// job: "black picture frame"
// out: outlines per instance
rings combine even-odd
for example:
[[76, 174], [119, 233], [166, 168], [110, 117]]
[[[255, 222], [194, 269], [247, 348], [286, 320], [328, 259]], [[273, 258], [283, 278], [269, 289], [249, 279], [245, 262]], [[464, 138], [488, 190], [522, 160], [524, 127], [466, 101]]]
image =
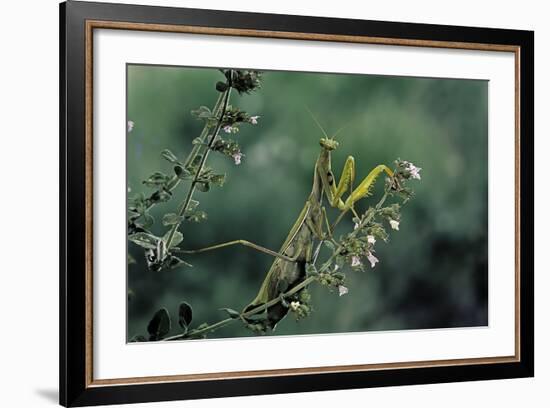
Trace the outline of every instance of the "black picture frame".
[[[312, 17], [84, 2], [68, 1], [60, 5], [60, 303], [60, 403], [65, 406], [78, 406], [114, 404], [328, 390], [527, 377], [534, 376], [534, 73], [534, 32], [527, 31]], [[516, 225], [516, 245], [522, 248], [515, 265], [519, 268], [517, 287], [518, 324], [517, 329], [519, 358], [513, 361], [484, 364], [470, 363], [360, 371], [351, 371], [187, 381], [171, 381], [148, 383], [94, 385], [89, 372], [89, 322], [87, 312], [91, 301], [85, 269], [90, 253], [87, 225], [87, 209], [90, 199], [86, 185], [87, 158], [91, 153], [86, 143], [87, 120], [86, 111], [86, 33], [88, 21], [101, 21], [202, 27], [340, 36], [351, 36], [433, 42], [511, 46], [517, 48], [519, 60], [517, 126], [522, 142], [516, 153], [517, 182], [516, 199], [521, 198], [521, 207]]]

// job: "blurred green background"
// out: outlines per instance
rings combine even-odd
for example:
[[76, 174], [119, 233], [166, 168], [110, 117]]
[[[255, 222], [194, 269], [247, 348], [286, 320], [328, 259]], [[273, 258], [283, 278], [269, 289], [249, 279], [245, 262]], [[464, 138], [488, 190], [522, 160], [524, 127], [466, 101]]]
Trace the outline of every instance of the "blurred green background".
[[[487, 325], [488, 274], [487, 269], [487, 135], [488, 83], [484, 81], [381, 76], [280, 72], [264, 72], [262, 89], [249, 95], [232, 94], [231, 104], [261, 117], [257, 126], [244, 125], [236, 136], [246, 156], [238, 167], [231, 159], [213, 152], [207, 163], [216, 170], [227, 173], [226, 185], [206, 193], [197, 192], [194, 197], [208, 214], [208, 221], [200, 224], [184, 224], [184, 248], [197, 248], [235, 239], [245, 239], [278, 251], [309, 194], [321, 133], [307, 112], [306, 105], [315, 113], [329, 134], [346, 125], [338, 137], [341, 146], [333, 155], [333, 170], [338, 178], [347, 154], [356, 157], [357, 179], [362, 179], [376, 164], [390, 164], [398, 157], [422, 167], [420, 182], [410, 182], [416, 197], [403, 208], [400, 231], [392, 231], [389, 244], [377, 243], [378, 266], [365, 272], [347, 272], [348, 295], [340, 297], [315, 284], [311, 289], [314, 312], [310, 317], [297, 323], [291, 315], [282, 321], [273, 335], [460, 327]], [[157, 169], [170, 173], [170, 164], [159, 157], [165, 147], [184, 158], [204, 125], [189, 113], [201, 105], [212, 107], [218, 95], [214, 85], [224, 77], [217, 69], [128, 65], [127, 116], [135, 125], [127, 140], [127, 170], [130, 195], [149, 190], [140, 182]], [[147, 270], [142, 250], [130, 242], [128, 251], [139, 262], [128, 266], [128, 337], [146, 333], [147, 323], [157, 309], [167, 307], [176, 323], [177, 305], [184, 299], [194, 307], [194, 326], [204, 322], [212, 323], [226, 317], [218, 308], [229, 307], [240, 311], [256, 294], [272, 260], [269, 256], [238, 246], [184, 258], [195, 266], [156, 273]], [[156, 206], [151, 213], [157, 221], [152, 229], [159, 236], [167, 230], [159, 223], [164, 213], [173, 211], [188, 189], [177, 188], [174, 201]], [[214, 333], [209, 338], [253, 335], [237, 322]], [[383, 182], [379, 180], [375, 196], [357, 204], [362, 211], [377, 201]], [[350, 220], [342, 224], [340, 232], [352, 228]], [[337, 213], [329, 210], [329, 215], [333, 220]]]

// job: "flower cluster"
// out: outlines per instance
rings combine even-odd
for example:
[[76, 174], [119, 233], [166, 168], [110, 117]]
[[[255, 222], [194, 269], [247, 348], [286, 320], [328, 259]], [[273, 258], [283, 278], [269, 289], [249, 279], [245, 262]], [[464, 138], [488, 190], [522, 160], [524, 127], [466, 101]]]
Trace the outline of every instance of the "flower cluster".
[[229, 106], [222, 120], [222, 128], [225, 133], [230, 134], [239, 132], [239, 126], [243, 123], [247, 123], [253, 125], [257, 125], [260, 117], [261, 116], [257, 115], [251, 116], [246, 112], [234, 107]]
[[290, 299], [290, 301], [286, 301], [286, 304], [285, 304], [294, 315], [294, 316], [297, 321], [307, 317], [312, 313], [313, 309], [311, 305], [311, 296], [308, 290], [304, 288]]
[[260, 71], [248, 70], [225, 70], [224, 74], [233, 88], [240, 94], [249, 93], [256, 90], [260, 88], [262, 84], [262, 74]]
[[220, 138], [212, 145], [212, 150], [222, 153], [224, 155], [231, 157], [234, 161], [236, 165], [239, 165], [244, 155], [241, 151], [239, 144], [235, 141], [231, 139], [226, 139]]
[[[252, 116], [236, 107], [229, 105], [224, 114], [220, 124], [222, 132], [226, 134], [235, 134], [239, 132], [241, 124], [246, 123], [253, 125], [258, 125], [259, 115]], [[214, 151], [219, 152], [233, 159], [236, 166], [240, 164], [244, 156], [239, 145], [235, 140], [218, 135], [218, 137], [210, 147]], [[219, 119], [206, 107], [202, 106], [191, 113], [200, 120], [205, 120], [212, 125]], [[192, 144], [206, 146], [208, 145], [202, 138], [196, 138]]]

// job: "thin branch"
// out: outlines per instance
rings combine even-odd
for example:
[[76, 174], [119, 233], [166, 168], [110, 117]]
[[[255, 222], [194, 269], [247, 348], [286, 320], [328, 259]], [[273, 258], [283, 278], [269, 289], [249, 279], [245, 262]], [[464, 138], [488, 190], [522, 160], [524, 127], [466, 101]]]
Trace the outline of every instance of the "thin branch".
[[[212, 147], [219, 133], [228, 104], [231, 91], [231, 86], [229, 86], [225, 92], [223, 106], [222, 110], [220, 114], [213, 134], [202, 157], [191, 184], [185, 199], [182, 204], [178, 212], [178, 216], [182, 217], [187, 210], [190, 202], [195, 191], [197, 182], [199, 178]], [[170, 248], [174, 237], [181, 223], [181, 222], [173, 225], [169, 232], [165, 247]]]
[[[182, 167], [186, 168], [194, 159], [198, 153], [201, 146], [200, 144], [195, 144], [190, 152], [187, 156]], [[171, 192], [178, 186], [182, 179], [175, 175], [167, 182], [167, 190]], [[224, 95], [221, 92], [212, 110], [216, 118], [221, 108]], [[213, 126], [211, 123], [207, 121], [204, 126], [198, 138], [204, 142], [208, 134], [209, 129]], [[146, 199], [149, 203], [146, 208], [148, 210], [153, 207], [156, 203], [152, 202], [152, 198], [155, 193], [153, 193]]]
[[[262, 312], [279, 303], [282, 298], [291, 296], [314, 282], [318, 278], [311, 276], [284, 294], [251, 310], [241, 314], [239, 317], [245, 319]], [[188, 336], [197, 336], [207, 332], [213, 331], [230, 323], [237, 320], [236, 318], [227, 318], [202, 329], [192, 331], [187, 334], [181, 334], [165, 338], [161, 341], [171, 341], [184, 339]]]

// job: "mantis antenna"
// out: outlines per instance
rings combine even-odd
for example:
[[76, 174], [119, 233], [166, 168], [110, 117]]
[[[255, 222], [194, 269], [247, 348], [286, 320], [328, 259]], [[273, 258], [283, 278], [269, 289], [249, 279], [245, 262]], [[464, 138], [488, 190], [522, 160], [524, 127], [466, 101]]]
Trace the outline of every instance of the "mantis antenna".
[[310, 109], [306, 106], [306, 109], [316, 124], [320, 129], [325, 137], [328, 139], [330, 139], [330, 137], [329, 137], [320, 123]]
[[349, 122], [345, 124], [341, 127], [333, 134], [332, 138], [335, 139], [336, 137], [339, 133], [350, 125], [350, 122]]
[[320, 129], [325, 137], [328, 139], [335, 139], [336, 136], [343, 130], [349, 126], [350, 122], [349, 122], [345, 124], [341, 127], [330, 137], [328, 135], [316, 117], [308, 107], [306, 105], [306, 109], [316, 124]]

